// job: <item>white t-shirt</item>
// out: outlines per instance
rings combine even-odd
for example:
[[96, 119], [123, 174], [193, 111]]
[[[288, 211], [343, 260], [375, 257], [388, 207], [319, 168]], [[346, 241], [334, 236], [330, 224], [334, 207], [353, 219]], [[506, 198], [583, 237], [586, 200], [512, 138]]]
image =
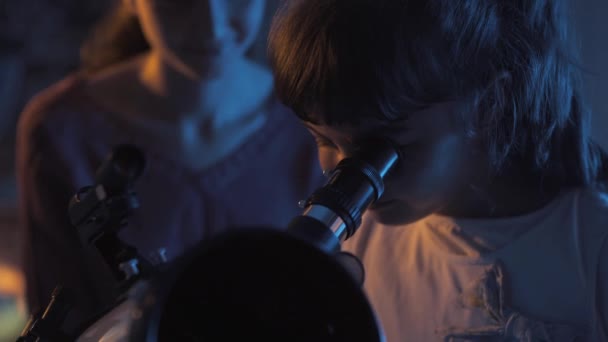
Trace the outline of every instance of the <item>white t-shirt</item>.
[[365, 215], [359, 231], [343, 244], [343, 249], [357, 255], [364, 263], [366, 276], [364, 287], [370, 301], [377, 314], [388, 342], [465, 341], [608, 341], [608, 298], [608, 196], [591, 190], [572, 190], [564, 193], [539, 211], [523, 216], [505, 219], [456, 219], [433, 215], [412, 224], [397, 226], [379, 225]]

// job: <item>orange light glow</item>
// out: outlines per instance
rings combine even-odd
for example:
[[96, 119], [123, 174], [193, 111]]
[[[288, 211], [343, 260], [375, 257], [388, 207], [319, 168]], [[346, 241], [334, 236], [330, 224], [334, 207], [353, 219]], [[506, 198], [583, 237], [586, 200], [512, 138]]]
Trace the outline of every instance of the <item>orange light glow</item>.
[[23, 275], [16, 267], [4, 264], [0, 264], [0, 293], [4, 296], [12, 297], [16, 298], [17, 304], [17, 308], [21, 313], [25, 312], [25, 301], [24, 297], [25, 289], [25, 284]]

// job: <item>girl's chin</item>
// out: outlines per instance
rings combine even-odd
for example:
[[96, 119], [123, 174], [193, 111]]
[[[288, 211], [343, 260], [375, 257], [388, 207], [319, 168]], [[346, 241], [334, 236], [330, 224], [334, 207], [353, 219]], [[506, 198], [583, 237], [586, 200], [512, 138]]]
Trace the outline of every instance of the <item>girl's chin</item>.
[[385, 225], [402, 225], [415, 222], [427, 216], [432, 213], [432, 210], [422, 210], [418, 208], [415, 208], [397, 200], [391, 200], [371, 207], [367, 210], [368, 214], [376, 221]]

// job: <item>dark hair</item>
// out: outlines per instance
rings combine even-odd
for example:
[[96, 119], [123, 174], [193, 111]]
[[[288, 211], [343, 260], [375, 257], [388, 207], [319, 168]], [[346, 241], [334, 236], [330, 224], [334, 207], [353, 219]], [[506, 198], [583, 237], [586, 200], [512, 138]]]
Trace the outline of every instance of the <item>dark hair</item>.
[[[142, 31], [138, 18], [132, 14], [123, 1], [117, 0], [107, 14], [99, 21], [81, 47], [81, 69], [87, 72], [95, 72], [114, 64], [148, 51], [150, 47]], [[264, 22], [257, 36], [265, 39], [258, 39], [247, 52], [247, 56], [259, 62], [265, 62], [266, 53], [265, 40], [269, 27], [268, 23]], [[269, 0], [266, 5], [266, 13], [268, 17], [276, 8], [275, 0]]]
[[370, 118], [389, 120], [403, 118], [413, 111], [435, 103], [457, 99], [469, 99], [470, 108], [477, 116], [471, 131], [484, 142], [494, 170], [498, 171], [514, 160], [523, 161], [532, 170], [540, 173], [546, 181], [556, 186], [581, 185], [595, 182], [600, 164], [600, 150], [589, 140], [589, 120], [581, 95], [579, 72], [568, 44], [570, 35], [564, 15], [565, 4], [559, 0], [429, 0], [423, 1], [389, 0], [296, 0], [286, 2], [274, 17], [269, 38], [269, 58], [275, 77], [278, 96], [304, 120], [329, 124], [359, 124]]

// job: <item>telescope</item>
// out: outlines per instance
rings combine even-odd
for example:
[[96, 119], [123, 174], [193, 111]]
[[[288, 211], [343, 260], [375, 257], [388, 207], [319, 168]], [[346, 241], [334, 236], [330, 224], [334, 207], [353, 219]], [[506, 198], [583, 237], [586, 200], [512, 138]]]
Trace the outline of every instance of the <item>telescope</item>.
[[62, 323], [73, 304], [67, 290], [57, 286], [49, 304], [43, 312], [32, 316], [17, 341], [72, 341], [81, 342], [104, 341], [162, 342], [167, 341], [352, 341], [384, 341], [381, 326], [363, 290], [364, 270], [362, 264], [354, 255], [341, 251], [341, 243], [355, 234], [365, 210], [383, 195], [384, 179], [398, 162], [398, 154], [391, 142], [381, 139], [370, 139], [360, 144], [355, 154], [342, 160], [330, 174], [325, 184], [300, 203], [302, 213], [294, 217], [285, 229], [265, 226], [235, 227], [199, 243], [177, 259], [167, 262], [161, 253], [152, 261], [140, 256], [136, 249], [118, 239], [118, 233], [139, 205], [133, 185], [145, 168], [144, 154], [134, 145], [118, 145], [98, 169], [94, 185], [83, 188], [69, 202], [69, 215], [83, 245], [96, 251], [118, 284], [116, 300], [106, 309], [85, 322], [75, 335], [62, 332]]

